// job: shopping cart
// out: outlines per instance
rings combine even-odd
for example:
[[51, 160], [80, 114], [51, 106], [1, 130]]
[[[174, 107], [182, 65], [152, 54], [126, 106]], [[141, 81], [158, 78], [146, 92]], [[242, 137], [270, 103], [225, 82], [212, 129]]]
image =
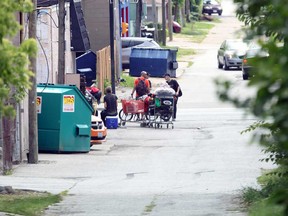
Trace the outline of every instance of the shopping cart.
[[144, 101], [140, 100], [130, 99], [122, 99], [121, 101], [122, 105], [122, 109], [119, 112], [120, 125], [123, 126], [127, 123], [125, 122], [138, 122], [142, 123], [147, 117], [145, 114], [145, 110]]
[[172, 120], [174, 109], [174, 96], [168, 95], [156, 95], [154, 98], [154, 103], [149, 106], [148, 117], [148, 124], [147, 124], [149, 127], [162, 128], [164, 124], [168, 129], [170, 125], [174, 130], [174, 125]]

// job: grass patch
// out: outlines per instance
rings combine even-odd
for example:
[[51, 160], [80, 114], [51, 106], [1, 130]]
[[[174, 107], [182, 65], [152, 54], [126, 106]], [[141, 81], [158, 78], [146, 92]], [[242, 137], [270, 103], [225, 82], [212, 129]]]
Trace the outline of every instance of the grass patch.
[[187, 56], [195, 55], [196, 52], [192, 49], [187, 49], [179, 48], [177, 54], [178, 59], [180, 59], [180, 62], [183, 57], [184, 59], [186, 55]]
[[66, 192], [59, 194], [55, 195], [48, 193], [43, 193], [31, 191], [16, 191], [16, 193], [14, 194], [10, 194], [0, 195], [0, 212], [4, 212], [22, 215], [27, 216], [36, 216], [41, 215], [46, 208], [50, 205], [57, 203], [61, 201]]
[[[178, 47], [177, 50], [178, 48], [177, 55], [177, 60], [182, 61], [186, 61], [185, 57], [195, 55], [196, 53], [196, 51], [192, 49], [188, 48], [189, 49], [181, 48]], [[171, 49], [169, 48], [174, 48], [176, 47], [163, 46], [162, 48]]]
[[188, 67], [187, 65], [188, 68], [192, 66], [193, 64], [192, 60], [191, 62], [190, 60], [188, 63]]
[[130, 74], [124, 73], [122, 72], [121, 78], [119, 78], [123, 81], [120, 82], [120, 86], [126, 87], [130, 87], [133, 88], [134, 86], [134, 82], [135, 78], [130, 76], [128, 75]]
[[184, 37], [180, 35], [186, 35], [190, 36], [191, 41], [194, 42], [199, 43], [203, 41], [203, 40], [209, 32], [211, 28], [213, 28], [215, 24], [210, 22], [198, 21], [200, 22], [195, 22], [187, 23], [185, 27], [182, 28], [181, 33], [179, 36], [182, 37]]

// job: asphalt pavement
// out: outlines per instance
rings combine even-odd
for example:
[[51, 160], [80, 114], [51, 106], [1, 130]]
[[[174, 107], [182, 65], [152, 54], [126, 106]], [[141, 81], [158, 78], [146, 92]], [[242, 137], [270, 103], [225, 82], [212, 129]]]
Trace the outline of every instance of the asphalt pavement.
[[[225, 32], [225, 36], [230, 36], [242, 26], [232, 14], [226, 14], [224, 9], [221, 22], [217, 23], [204, 41], [200, 44], [185, 42], [180, 39], [167, 43], [172, 46], [191, 47], [198, 49], [198, 54], [192, 57], [195, 61], [192, 67], [188, 68], [186, 63], [181, 63], [177, 77], [184, 94], [179, 103], [179, 115], [175, 124], [175, 129], [164, 129], [142, 128], [136, 124], [132, 124], [113, 130], [108, 130], [107, 141], [101, 145], [93, 146], [89, 153], [69, 154], [39, 154], [39, 164], [29, 164], [25, 162], [15, 167], [12, 175], [0, 176], [0, 181], [3, 186], [9, 185], [16, 189], [26, 189], [50, 192], [56, 194], [68, 190], [68, 194], [61, 203], [49, 207], [45, 212], [46, 216], [63, 215], [69, 215], [130, 216], [171, 216], [246, 215], [241, 206], [239, 198], [239, 190], [246, 186], [257, 186], [256, 178], [266, 166], [258, 161], [263, 155], [257, 145], [247, 146], [249, 135], [240, 135], [240, 131], [255, 120], [252, 116], [243, 120], [243, 112], [228, 104], [221, 104], [214, 93], [213, 77], [220, 74], [234, 80], [236, 90], [242, 91], [245, 84], [241, 80], [240, 71], [233, 70], [228, 73], [217, 69], [215, 52]], [[120, 97], [125, 97], [130, 94], [130, 89], [123, 89], [119, 88], [117, 93]], [[226, 7], [233, 7], [231, 0], [222, 0]], [[160, 83], [162, 79], [154, 79], [154, 83]]]

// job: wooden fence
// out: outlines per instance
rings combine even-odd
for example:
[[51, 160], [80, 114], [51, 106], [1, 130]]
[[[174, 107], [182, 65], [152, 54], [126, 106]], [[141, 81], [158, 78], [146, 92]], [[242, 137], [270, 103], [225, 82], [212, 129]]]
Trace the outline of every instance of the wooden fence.
[[110, 50], [110, 46], [109, 46], [97, 51], [96, 55], [97, 57], [97, 86], [104, 94], [104, 88], [105, 82], [111, 82], [111, 65]]

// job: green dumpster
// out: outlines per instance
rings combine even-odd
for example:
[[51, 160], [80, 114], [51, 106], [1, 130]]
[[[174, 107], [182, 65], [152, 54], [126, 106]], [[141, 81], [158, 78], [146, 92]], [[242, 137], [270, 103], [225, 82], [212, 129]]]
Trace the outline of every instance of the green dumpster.
[[76, 86], [66, 85], [37, 85], [37, 102], [38, 124], [38, 146], [40, 152], [89, 152], [90, 148], [91, 116], [93, 110], [81, 92]]

